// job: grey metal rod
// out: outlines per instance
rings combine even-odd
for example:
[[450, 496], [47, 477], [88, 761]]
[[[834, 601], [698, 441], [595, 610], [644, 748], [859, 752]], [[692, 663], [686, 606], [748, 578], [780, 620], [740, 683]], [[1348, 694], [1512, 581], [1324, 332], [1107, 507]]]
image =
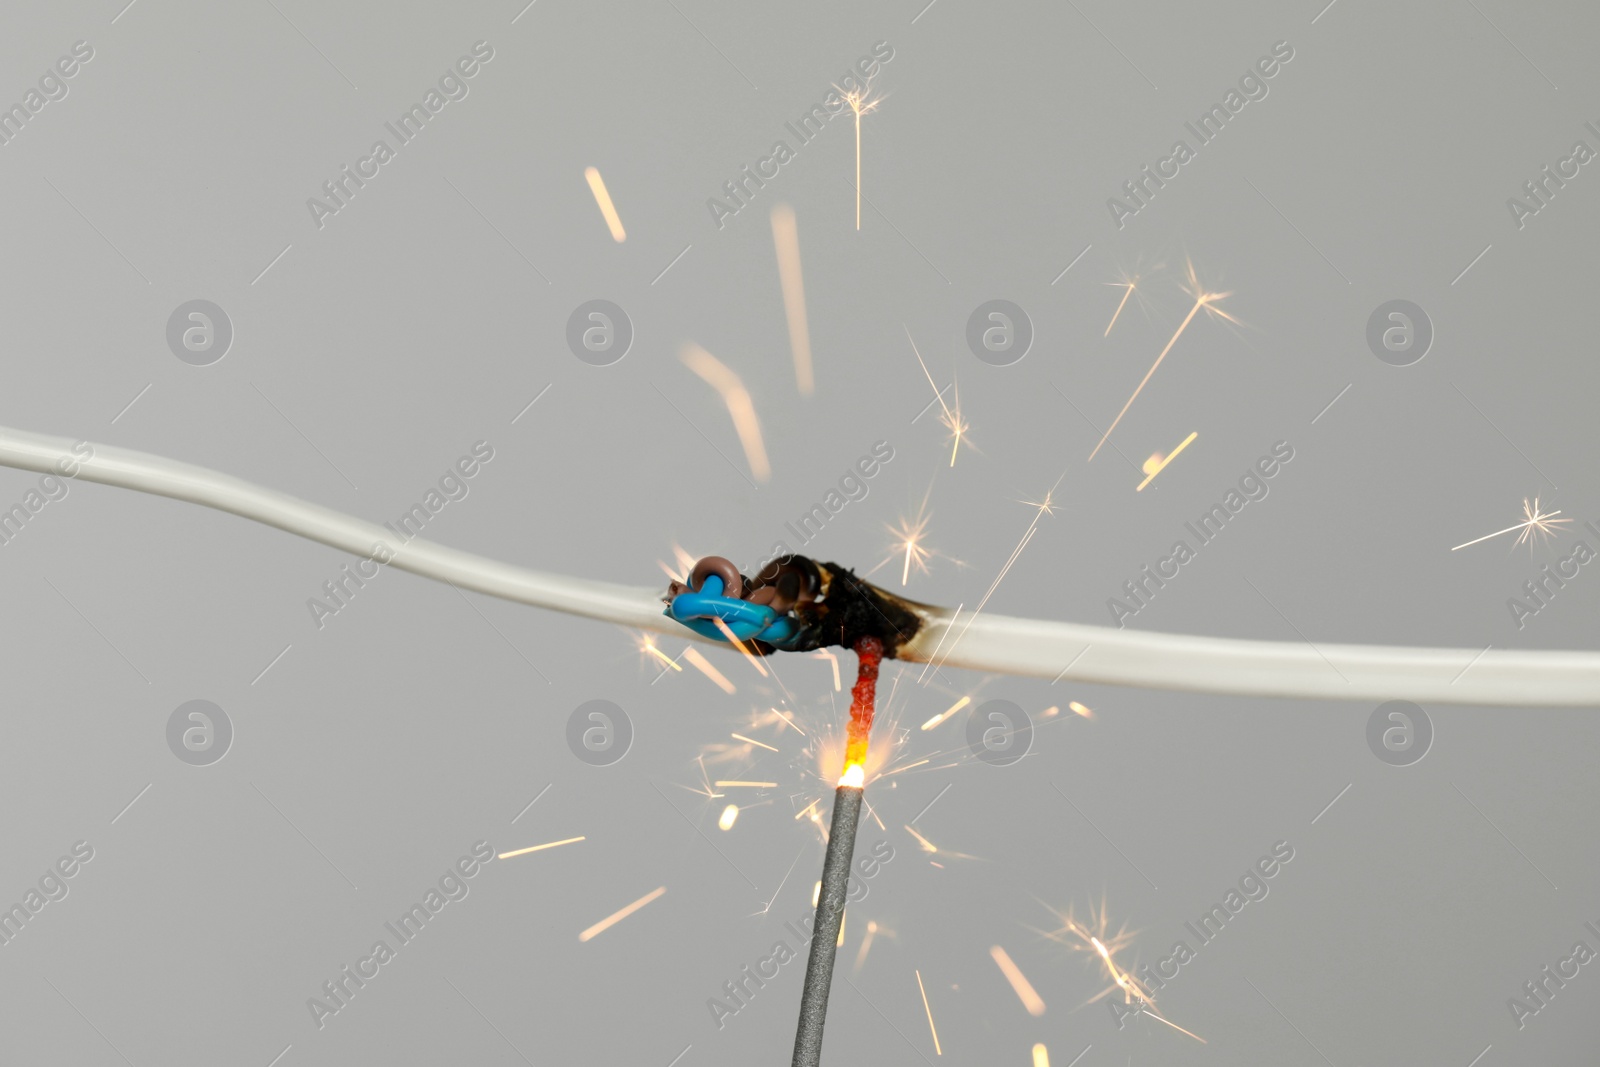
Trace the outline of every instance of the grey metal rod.
[[839, 935], [845, 910], [849, 876], [863, 797], [861, 788], [840, 785], [836, 791], [828, 843], [826, 850], [801, 1003], [792, 1067], [819, 1067], [824, 1025]]

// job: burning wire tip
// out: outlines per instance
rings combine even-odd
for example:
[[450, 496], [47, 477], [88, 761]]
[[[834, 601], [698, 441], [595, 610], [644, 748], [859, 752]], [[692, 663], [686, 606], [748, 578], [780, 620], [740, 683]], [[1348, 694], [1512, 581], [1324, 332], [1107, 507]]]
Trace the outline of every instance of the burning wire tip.
[[861, 763], [850, 763], [845, 769], [838, 782], [840, 788], [864, 789], [864, 769]]
[[770, 560], [754, 579], [744, 578], [730, 560], [715, 556], [702, 558], [691, 570], [687, 581], [672, 580], [664, 597], [666, 614], [701, 636], [733, 645], [761, 657], [776, 650], [805, 652], [838, 645], [852, 647], [869, 638], [880, 642], [879, 654], [891, 654], [921, 630], [925, 608], [900, 599], [856, 577], [852, 571], [831, 563], [820, 563], [796, 554]]

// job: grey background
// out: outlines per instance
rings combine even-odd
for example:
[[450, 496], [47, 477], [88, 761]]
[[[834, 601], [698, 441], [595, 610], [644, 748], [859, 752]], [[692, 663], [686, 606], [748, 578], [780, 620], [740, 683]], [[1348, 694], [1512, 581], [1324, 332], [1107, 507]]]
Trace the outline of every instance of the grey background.
[[[1107, 601], [1280, 439], [1296, 458], [1130, 625], [1238, 637], [1509, 648], [1592, 648], [1600, 628], [1590, 566], [1519, 631], [1505, 601], [1586, 533], [1528, 552], [1503, 538], [1454, 553], [1449, 547], [1514, 522], [1524, 495], [1596, 522], [1593, 163], [1519, 231], [1504, 203], [1600, 118], [1593, 7], [1577, 3], [1014, 4], [490, 3], [9, 3], [0, 37], [0, 100], [11, 103], [80, 38], [96, 55], [0, 154], [7, 424], [181, 457], [379, 521], [400, 515], [479, 439], [496, 456], [427, 530], [439, 542], [556, 571], [651, 584], [673, 548], [757, 560], [877, 439], [896, 456], [806, 551], [866, 569], [891, 554], [888, 525], [927, 505], [936, 560], [906, 591], [944, 605], [981, 599], [1053, 484], [1056, 504], [986, 610], [1104, 624]], [[719, 1032], [705, 1004], [805, 911], [822, 852], [818, 832], [792, 813], [825, 790], [817, 760], [769, 724], [752, 735], [781, 748], [710, 764], [712, 775], [781, 783], [708, 800], [697, 762], [781, 696], [734, 656], [709, 653], [739, 688], [730, 697], [692, 669], [662, 677], [633, 634], [384, 572], [319, 632], [305, 603], [348, 559], [319, 545], [191, 505], [76, 482], [0, 551], [5, 681], [0, 895], [9, 905], [78, 839], [96, 856], [0, 955], [0, 1060], [28, 1064], [787, 1063], [803, 964], [794, 962]], [[915, 978], [921, 972], [948, 1062], [1026, 1064], [1037, 1040], [1057, 1064], [1495, 1064], [1593, 1062], [1600, 979], [1589, 966], [1519, 1032], [1505, 1002], [1600, 921], [1594, 711], [1431, 707], [1433, 750], [1414, 767], [1385, 766], [1366, 747], [1367, 704], [1233, 699], [942, 672], [888, 666], [905, 773], [878, 780], [862, 840], [896, 850], [849, 919], [826, 1039], [829, 1064], [937, 1062]], [[1146, 1021], [1115, 1029], [1095, 966], [1036, 932], [1100, 897], [1151, 962], [1279, 839], [1296, 857], [1157, 1000], [1204, 1045]], [[854, 232], [851, 133], [835, 121], [720, 231], [704, 204], [880, 40], [896, 50], [876, 82], [888, 99], [864, 127], [864, 226]], [[480, 838], [502, 851], [583, 834], [587, 841], [492, 864], [320, 1031], [305, 1003]], [[469, 89], [319, 231], [304, 204], [480, 38], [496, 50]], [[1281, 39], [1296, 52], [1257, 100], [1120, 231], [1104, 203]], [[1097, 720], [1041, 720], [1029, 758], [997, 769], [966, 753], [961, 715], [926, 734], [915, 727], [963, 695], [1095, 708]], [[819, 391], [803, 400], [794, 385], [767, 212], [782, 200], [798, 217]], [[775, 474], [755, 489], [720, 401], [675, 355], [693, 339], [741, 374], [761, 416]], [[1094, 464], [1089, 449], [1189, 308], [1177, 286], [1186, 255], [1246, 327], [1197, 318]], [[1014, 367], [984, 366], [962, 341], [969, 311], [997, 297], [1027, 309], [1036, 341]], [[595, 369], [565, 349], [567, 315], [595, 297], [624, 306], [637, 334], [625, 360]], [[1421, 363], [1395, 369], [1366, 350], [1367, 315], [1395, 297], [1424, 306], [1437, 336]], [[566, 749], [567, 715], [595, 697], [626, 708], [636, 737], [620, 763], [591, 768]], [[194, 368], [166, 348], [168, 314], [197, 297], [225, 308], [236, 335], [224, 360]], [[221, 762], [190, 767], [166, 748], [167, 717], [193, 698], [224, 707], [236, 734]], [[819, 733], [844, 714], [824, 660], [778, 658], [796, 721]], [[941, 386], [957, 379], [972, 438], [954, 465], [905, 328]], [[988, 955], [1003, 944], [1049, 1006], [1030, 1018]], [[1117, 273], [1162, 262], [1107, 340]], [[629, 234], [612, 242], [582, 177], [600, 168]], [[1200, 438], [1142, 494], [1138, 464], [1193, 431]], [[586, 944], [577, 932], [661, 885], [666, 895]], [[0, 504], [21, 500], [37, 476], [0, 470]], [[891, 931], [851, 973], [868, 919]], [[728, 799], [748, 805], [731, 833], [715, 827]]]

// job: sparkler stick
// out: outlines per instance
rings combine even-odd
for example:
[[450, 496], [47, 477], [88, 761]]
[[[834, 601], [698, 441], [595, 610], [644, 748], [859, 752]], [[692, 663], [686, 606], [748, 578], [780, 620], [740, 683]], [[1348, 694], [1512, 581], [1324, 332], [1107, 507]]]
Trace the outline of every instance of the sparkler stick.
[[844, 770], [837, 787], [816, 909], [792, 1062], [793, 1067], [816, 1067], [820, 1062], [823, 1031], [828, 998], [845, 907], [849, 874], [864, 792], [864, 768], [875, 703], [875, 688], [883, 652], [882, 640], [868, 636], [856, 641], [855, 648], [859, 659], [858, 678], [852, 692], [851, 720], [848, 731]]

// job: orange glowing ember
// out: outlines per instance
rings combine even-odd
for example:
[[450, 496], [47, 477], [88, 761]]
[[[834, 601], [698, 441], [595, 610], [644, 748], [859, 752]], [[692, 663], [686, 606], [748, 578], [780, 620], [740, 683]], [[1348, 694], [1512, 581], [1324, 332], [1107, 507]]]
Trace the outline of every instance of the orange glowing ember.
[[851, 720], [848, 730], [844, 773], [848, 777], [853, 769], [864, 780], [864, 767], [874, 712], [876, 683], [883, 654], [883, 642], [876, 637], [866, 636], [858, 640], [854, 645], [859, 661], [857, 682], [852, 690]]

